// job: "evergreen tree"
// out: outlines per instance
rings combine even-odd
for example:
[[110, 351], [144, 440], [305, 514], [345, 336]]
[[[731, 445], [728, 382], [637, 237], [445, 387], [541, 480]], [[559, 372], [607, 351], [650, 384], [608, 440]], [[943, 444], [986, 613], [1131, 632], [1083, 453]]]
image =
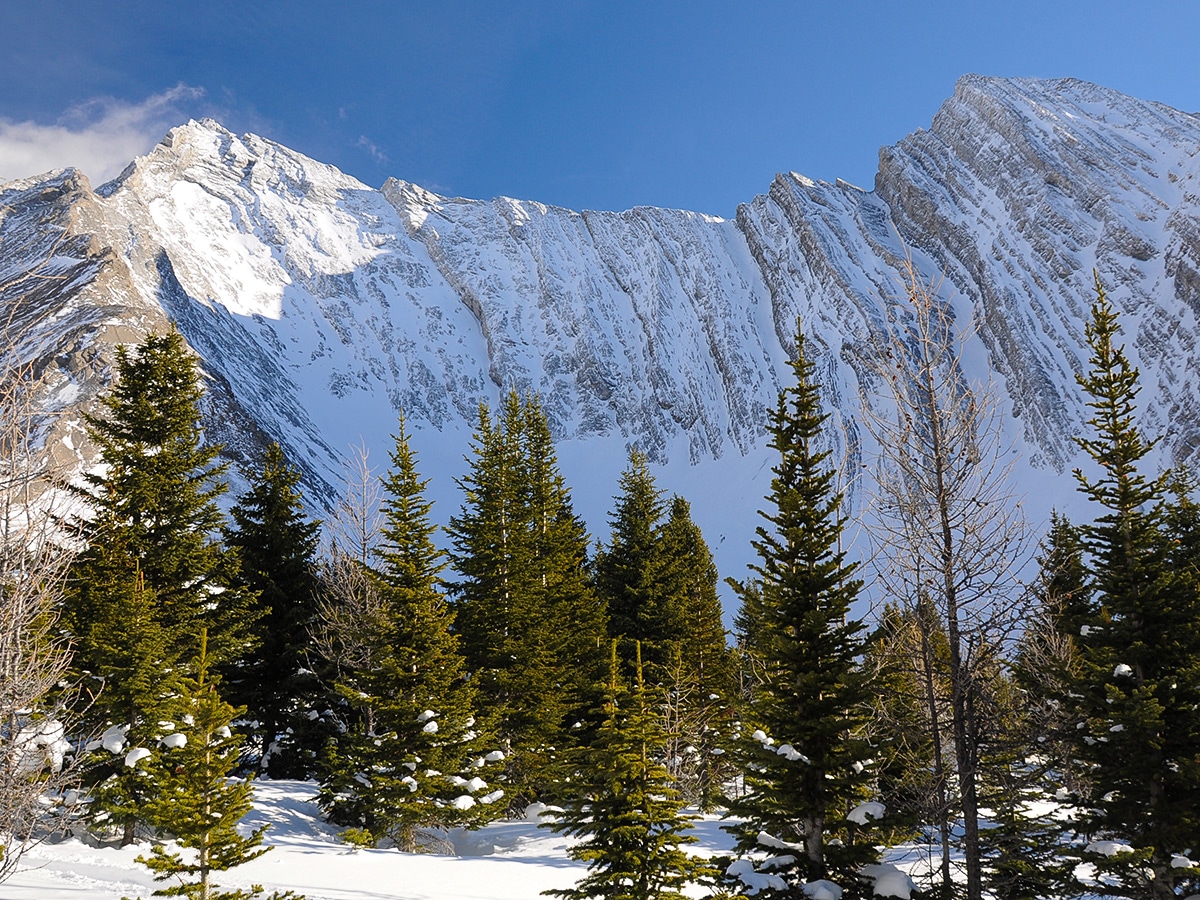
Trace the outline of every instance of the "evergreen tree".
[[453, 616], [442, 591], [443, 554], [433, 544], [434, 525], [428, 520], [432, 504], [423, 497], [428, 480], [420, 480], [402, 417], [391, 456], [392, 468], [384, 480], [384, 523], [374, 565], [365, 571], [380, 600], [379, 651], [366, 667], [345, 667], [336, 687], [351, 708], [369, 707], [346, 732], [336, 738], [322, 778], [320, 802], [335, 823], [358, 826], [360, 838], [373, 844], [386, 840], [407, 851], [418, 849], [433, 830], [478, 822], [504, 790], [490, 790], [482, 777], [487, 759], [479, 749], [472, 708], [474, 691], [464, 677], [464, 666], [452, 628]]
[[1077, 712], [1073, 681], [1078, 675], [1078, 638], [1092, 617], [1080, 529], [1055, 512], [1038, 560], [1041, 572], [1032, 589], [1038, 604], [1021, 635], [1009, 675], [995, 671], [979, 681], [992, 695], [986, 708], [1003, 711], [998, 721], [981, 728], [984, 734], [980, 792], [981, 801], [991, 812], [991, 827], [981, 833], [984, 878], [990, 892], [1002, 900], [1061, 897], [1071, 886], [1071, 873], [1077, 863], [1064, 852], [1071, 838], [1062, 821], [1068, 795], [1078, 797], [1081, 789], [1080, 764], [1074, 752]]
[[666, 570], [661, 535], [662, 520], [665, 510], [662, 492], [655, 483], [644, 454], [635, 447], [630, 453], [628, 468], [619, 477], [620, 492], [610, 517], [611, 539], [595, 561], [595, 577], [598, 593], [607, 605], [610, 636], [632, 645], [636, 642], [642, 645], [645, 659], [652, 667], [665, 665], [672, 655], [671, 641], [683, 632], [683, 623], [666, 580]]
[[1077, 639], [1085, 626], [1093, 622], [1096, 614], [1085, 558], [1086, 551], [1081, 530], [1064, 516], [1054, 511], [1041, 554], [1038, 559], [1039, 575], [1035, 588], [1039, 604], [1049, 618], [1049, 623], [1057, 633]]
[[990, 827], [981, 832], [984, 882], [990, 895], [1000, 900], [1056, 900], [1069, 891], [1076, 862], [1064, 853], [1064, 830], [1061, 819], [1062, 804], [1055, 800], [1060, 776], [1049, 757], [1042, 755], [1035, 738], [1038, 721], [1025, 704], [1025, 699], [1012, 680], [997, 672], [987, 685], [1002, 698], [990, 697], [989, 710], [1004, 709], [1003, 721], [988, 723], [988, 739], [985, 743], [980, 767], [987, 776], [980, 781], [980, 803], [990, 811]]
[[630, 651], [635, 643], [642, 647], [649, 681], [667, 690], [669, 728], [672, 749], [667, 758], [678, 787], [689, 800], [708, 808], [716, 801], [719, 782], [725, 767], [722, 731], [731, 720], [735, 686], [733, 658], [726, 644], [720, 603], [716, 590], [717, 574], [709, 548], [691, 517], [688, 502], [677, 495], [667, 505], [650, 472], [645, 455], [635, 448], [630, 454], [629, 465], [620, 477], [620, 491], [610, 516], [611, 542], [598, 553], [594, 566], [597, 591], [609, 610], [609, 634]]
[[319, 586], [316, 556], [320, 522], [306, 518], [299, 489], [300, 471], [288, 464], [278, 443], [268, 447], [261, 471], [230, 513], [236, 526], [226, 531], [226, 544], [240, 552], [240, 582], [258, 598], [259, 617], [254, 626], [257, 647], [228, 675], [228, 699], [246, 707], [251, 726], [249, 737], [259, 770], [275, 778], [304, 778], [314, 773], [316, 754], [329, 734], [317, 714], [324, 698], [313, 670], [311, 631], [316, 614]]
[[636, 648], [632, 690], [623, 683], [614, 640], [601, 727], [592, 746], [578, 751], [584, 780], [556, 820], [548, 826], [554, 831], [582, 839], [567, 851], [573, 859], [588, 862], [588, 875], [572, 889], [544, 892], [568, 900], [607, 898], [614, 900], [685, 900], [682, 887], [713, 872], [681, 848], [696, 839], [687, 833], [692, 818], [681, 814], [682, 802], [672, 787], [670, 775], [658, 759], [666, 737], [653, 692], [643, 683], [640, 653]]
[[[195, 635], [207, 630], [212, 636], [212, 663], [230, 663], [241, 657], [252, 643], [251, 629], [256, 618], [252, 594], [236, 587], [237, 559], [216, 540], [224, 519], [215, 500], [225, 490], [223, 466], [213, 465], [218, 448], [202, 444], [199, 406], [202, 390], [194, 362], [177, 330], [150, 336], [134, 351], [117, 348], [117, 384], [103, 402], [105, 415], [88, 417], [89, 433], [99, 447], [103, 471], [87, 474], [80, 492], [92, 515], [77, 523], [88, 545], [74, 560], [64, 601], [64, 622], [79, 646], [74, 660], [79, 673], [103, 683], [87, 713], [101, 727], [126, 729], [126, 740], [135, 738], [140, 728], [157, 720], [154, 708], [171, 689], [170, 674], [184, 672], [195, 650]], [[96, 807], [124, 820], [123, 842], [134, 840], [136, 803], [143, 795], [118, 769], [115, 792], [99, 791]]]
[[506, 764], [510, 806], [517, 808], [553, 788], [563, 749], [572, 743], [571, 727], [588, 707], [586, 698], [600, 668], [605, 624], [603, 611], [585, 577], [587, 537], [557, 467], [545, 415], [536, 399], [522, 400], [512, 391], [496, 418], [482, 405], [469, 474], [459, 481], [465, 495], [462, 513], [452, 519], [447, 530], [452, 542], [451, 560], [461, 579], [452, 586], [464, 656], [487, 715], [487, 730], [497, 736], [509, 754]]
[[[889, 748], [878, 762], [874, 787], [887, 810], [887, 843], [917, 842], [922, 835], [939, 840], [938, 852], [928, 855], [948, 864], [950, 856], [950, 813], [944, 754], [950, 739], [946, 727], [948, 715], [944, 704], [929, 700], [943, 695], [947, 653], [944, 633], [919, 620], [922, 612], [891, 603], [885, 604], [864, 655], [863, 667], [876, 687], [872, 701], [867, 734], [870, 741]], [[913, 877], [919, 880], [924, 873], [914, 869]], [[929, 884], [937, 881], [929, 871]]]
[[686, 800], [707, 811], [716, 805], [732, 765], [726, 755], [737, 697], [734, 658], [727, 644], [717, 586], [718, 573], [702, 533], [692, 519], [688, 502], [675, 494], [660, 535], [660, 550], [667, 591], [677, 611], [678, 633], [670, 638], [672, 653], [666, 669], [665, 684], [672, 721], [667, 725], [671, 743], [668, 757], [677, 785]]
[[[87, 712], [93, 726], [125, 729], [124, 739], [110, 733], [109, 750], [133, 741], [159, 718], [155, 708], [173, 691], [172, 676], [186, 670], [201, 632], [209, 629], [220, 652], [211, 662], [233, 662], [250, 646], [253, 621], [252, 595], [236, 587], [236, 557], [217, 542], [224, 516], [215, 501], [225, 489], [222, 467], [214, 463], [218, 448], [202, 443], [198, 406], [203, 393], [194, 361], [174, 328], [165, 335], [149, 335], [138, 349], [118, 348], [115, 387], [102, 401], [104, 415], [88, 417], [89, 432], [100, 450], [102, 471], [85, 474], [80, 494], [92, 514], [77, 523], [87, 545], [73, 562], [64, 603], [64, 622], [77, 642], [76, 670], [103, 684]], [[148, 789], [107, 756], [100, 753], [102, 784], [91, 807], [122, 823], [122, 842], [135, 839], [139, 805]]]
[[[1091, 436], [1078, 441], [1102, 471], [1094, 478], [1077, 471], [1080, 488], [1103, 512], [1083, 531], [1091, 565], [1097, 613], [1080, 639], [1080, 679], [1076, 686], [1083, 725], [1078, 753], [1089, 764], [1090, 800], [1079, 830], [1125, 842], [1127, 849], [1084, 854], [1108, 880], [1089, 889], [1132, 897], [1167, 898], [1196, 892], [1200, 870], [1177, 855], [1200, 847], [1200, 768], [1196, 755], [1200, 742], [1200, 599], [1193, 558], [1182, 560], [1183, 540], [1176, 546], [1164, 497], [1167, 476], [1147, 477], [1139, 467], [1155, 443], [1144, 438], [1134, 422], [1139, 375], [1117, 343], [1118, 318], [1097, 277], [1097, 297], [1086, 333], [1091, 353], [1088, 374], [1079, 381], [1089, 398]], [[1092, 851], [1113, 850], [1113, 845], [1092, 845]]]
[[[201, 636], [199, 653], [191, 667], [195, 674], [182, 680], [180, 692], [167, 708], [172, 718], [157, 724], [166, 732], [160, 737], [161, 752], [140, 748], [139, 758], [129, 757], [155, 787], [141, 810], [148, 822], [160, 832], [171, 835], [180, 846], [194, 854], [187, 857], [156, 842], [149, 855], [139, 857], [160, 882], [175, 879], [179, 882], [155, 891], [155, 896], [187, 897], [191, 900], [249, 900], [263, 895], [262, 889], [221, 891], [211, 882], [213, 873], [225, 871], [259, 857], [270, 849], [262, 846], [265, 826], [244, 837], [235, 828], [252, 807], [252, 781], [229, 779], [239, 762], [242, 738], [231, 733], [232, 720], [241, 712], [220, 699], [215, 676], [210, 675], [205, 636]], [[272, 895], [273, 900], [303, 900], [291, 892]]]
[[130, 749], [150, 743], [160, 721], [168, 715], [163, 708], [177, 693], [179, 671], [168, 659], [167, 638], [158, 620], [154, 594], [145, 584], [136, 561], [119, 539], [103, 548], [103, 554], [95, 554], [85, 597], [101, 599], [85, 631], [76, 636], [78, 651], [92, 662], [89, 695], [92, 705], [88, 711], [94, 727], [101, 736], [87, 745], [86, 779], [94, 802], [94, 826], [106, 831], [115, 828], [120, 834], [123, 847], [135, 841], [138, 824], [144, 821], [143, 807], [157, 788], [141, 769], [124, 764]]
[[[150, 334], [134, 352], [123, 346], [117, 349], [117, 382], [102, 402], [104, 415], [87, 417], [90, 436], [99, 448], [103, 471], [85, 474], [80, 494], [90, 508], [91, 517], [79, 523], [89, 546], [79, 556], [73, 571], [74, 590], [67, 600], [68, 623], [77, 634], [91, 625], [87, 618], [103, 605], [101, 597], [84, 598], [91, 572], [112, 542], [120, 541], [133, 555], [147, 585], [154, 593], [158, 622], [168, 639], [168, 654], [185, 663], [194, 651], [195, 635], [205, 628], [210, 632], [214, 664], [241, 657], [249, 645], [254, 616], [250, 594], [233, 587], [237, 571], [236, 555], [224, 549], [218, 539], [225, 519], [215, 500], [226, 490], [225, 465], [214, 463], [220, 447], [203, 444], [199, 405], [203, 392], [195, 362], [177, 329], [163, 335]], [[78, 663], [86, 669], [91, 661], [83, 657]]]
[[804, 335], [797, 329], [795, 360], [790, 363], [796, 384], [783, 390], [770, 420], [771, 447], [779, 453], [764, 518], [753, 544], [759, 560], [752, 568], [758, 583], [746, 592], [762, 610], [757, 626], [763, 661], [762, 681], [755, 689], [746, 716], [755, 734], [741, 746], [746, 793], [730, 802], [729, 814], [743, 821], [729, 828], [738, 836], [738, 849], [746, 854], [762, 844], [761, 833], [798, 854], [771, 871], [793, 884], [784, 890], [768, 889], [770, 896], [795, 896], [797, 883], [833, 878], [850, 892], [857, 888], [856, 872], [878, 854], [872, 843], [855, 839], [858, 825], [867, 823], [858, 802], [865, 799], [870, 751], [862, 738], [867, 703], [874, 689], [856, 662], [866, 648], [862, 624], [849, 615], [861, 585], [840, 544], [844, 520], [827, 453], [817, 443], [826, 416], [821, 413], [813, 363], [807, 358]]

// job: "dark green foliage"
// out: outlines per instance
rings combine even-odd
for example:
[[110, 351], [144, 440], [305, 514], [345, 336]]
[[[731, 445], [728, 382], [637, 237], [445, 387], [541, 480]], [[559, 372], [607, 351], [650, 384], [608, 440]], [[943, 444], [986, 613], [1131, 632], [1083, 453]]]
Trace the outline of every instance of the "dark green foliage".
[[[205, 628], [210, 632], [214, 663], [238, 658], [248, 647], [253, 618], [251, 597], [233, 587], [237, 571], [236, 556], [226, 551], [217, 539], [225, 520], [215, 501], [226, 490], [224, 465], [213, 464], [220, 447], [202, 444], [199, 404], [203, 391], [195, 363], [177, 329], [162, 335], [150, 334], [134, 352], [123, 346], [117, 350], [117, 381], [110, 394], [103, 399], [104, 415], [88, 417], [89, 434], [98, 446], [106, 471], [86, 474], [81, 495], [91, 508], [92, 518], [80, 523], [89, 546], [77, 559], [73, 580], [81, 593], [99, 556], [117, 539], [132, 553], [147, 585], [154, 591], [157, 619], [166, 634], [169, 654], [185, 662], [194, 651], [194, 636]], [[91, 624], [83, 619], [104, 602], [94, 596], [89, 602], [68, 598], [69, 625], [78, 633]], [[85, 657], [78, 661], [85, 669], [91, 662]]]
[[[88, 710], [89, 724], [99, 730], [119, 726], [127, 728], [126, 739], [136, 740], [147, 723], [157, 721], [156, 706], [172, 689], [172, 673], [183, 672], [196, 649], [196, 635], [209, 629], [222, 662], [238, 659], [252, 643], [253, 595], [236, 587], [236, 558], [215, 539], [224, 519], [215, 499], [224, 491], [223, 468], [214, 464], [218, 448], [202, 445], [199, 416], [200, 386], [196, 365], [177, 330], [149, 336], [137, 350], [117, 349], [115, 387], [103, 401], [104, 415], [88, 417], [89, 432], [100, 449], [104, 472], [88, 474], [79, 492], [92, 513], [77, 524], [88, 544], [73, 562], [64, 603], [64, 623], [78, 644], [74, 664], [85, 682], [98, 686]], [[132, 842], [143, 788], [102, 750], [95, 810], [109, 809], [110, 821], [124, 824], [124, 842]]]
[[535, 398], [522, 401], [514, 392], [508, 395], [496, 419], [482, 406], [468, 474], [459, 482], [465, 494], [462, 512], [450, 521], [451, 562], [461, 578], [452, 586], [462, 647], [487, 720], [485, 724], [509, 752], [507, 767], [510, 804], [516, 808], [550, 789], [560, 751], [571, 743], [571, 726], [582, 717], [602, 663], [605, 615], [585, 575], [587, 536], [558, 469], [545, 415]]
[[94, 699], [94, 729], [102, 736], [88, 745], [89, 757], [86, 773], [97, 814], [93, 823], [102, 830], [117, 829], [124, 844], [130, 844], [143, 817], [143, 806], [156, 788], [141, 769], [125, 766], [125, 754], [132, 748], [150, 743], [157, 730], [157, 722], [164, 718], [163, 708], [177, 692], [177, 670], [167, 663], [166, 638], [158, 622], [154, 593], [146, 587], [134, 559], [119, 540], [105, 547], [103, 554], [95, 554], [87, 596], [101, 598], [87, 630], [77, 636], [78, 646], [92, 662], [91, 692]]
[[[194, 900], [249, 900], [263, 895], [262, 889], [219, 891], [211, 880], [213, 873], [225, 871], [261, 856], [270, 848], [262, 846], [264, 827], [245, 837], [236, 831], [236, 825], [252, 807], [252, 781], [229, 779], [240, 760], [242, 739], [229, 730], [233, 720], [240, 712], [222, 700], [217, 691], [217, 679], [210, 675], [205, 639], [202, 635], [199, 653], [191, 665], [195, 675], [182, 679], [179, 692], [162, 711], [171, 717], [158, 724], [163, 745], [137, 766], [154, 786], [141, 810], [147, 822], [160, 833], [169, 834], [182, 848], [193, 852], [187, 856], [156, 842], [148, 855], [137, 859], [154, 872], [156, 881], [179, 881], [155, 891], [155, 896], [184, 897]], [[292, 893], [271, 895], [276, 900], [303, 900]]]
[[[150, 336], [133, 352], [122, 346], [117, 353], [117, 384], [103, 402], [105, 415], [88, 418], [90, 436], [97, 442], [105, 471], [86, 475], [81, 494], [92, 514], [78, 524], [88, 543], [72, 565], [64, 607], [64, 623], [77, 642], [75, 665], [83, 677], [100, 686], [87, 713], [98, 728], [126, 726], [132, 740], [145, 723], [156, 721], [155, 705], [170, 688], [171, 673], [185, 672], [200, 631], [211, 633], [212, 663], [237, 661], [252, 644], [251, 630], [256, 618], [252, 594], [236, 586], [237, 559], [215, 539], [224, 520], [215, 500], [225, 489], [222, 466], [213, 465], [218, 448], [201, 444], [199, 403], [202, 391], [196, 365], [177, 330]], [[124, 841], [131, 841], [141, 791], [102, 789], [94, 809], [111, 805], [113, 815], [124, 822]], [[117, 765], [118, 787], [127, 778]]]
[[745, 854], [760, 846], [760, 831], [796, 849], [793, 862], [771, 870], [794, 885], [784, 892], [768, 891], [769, 896], [791, 896], [796, 883], [831, 878], [852, 893], [858, 886], [856, 871], [877, 856], [875, 847], [846, 816], [865, 796], [870, 773], [867, 762], [875, 753], [863, 740], [866, 706], [874, 690], [857, 661], [866, 648], [862, 625], [849, 614], [861, 586], [840, 545], [844, 520], [827, 453], [817, 448], [824, 418], [802, 332], [797, 333], [797, 357], [791, 364], [796, 384], [784, 390], [770, 420], [771, 445], [779, 454], [764, 519], [753, 544], [759, 560], [752, 568], [757, 580], [744, 594], [754, 603], [755, 639], [763, 668], [744, 719], [756, 735], [744, 739], [739, 750], [745, 774], [744, 794], [729, 803], [730, 814], [743, 820], [730, 828], [738, 837], [738, 849]]
[[686, 800], [706, 812], [715, 807], [721, 795], [723, 782], [732, 774], [731, 760], [726, 754], [735, 714], [737, 694], [734, 656], [728, 646], [717, 589], [718, 574], [710, 552], [698, 526], [692, 520], [688, 502], [676, 494], [671, 500], [668, 517], [660, 533], [660, 549], [667, 591], [678, 614], [679, 632], [669, 638], [671, 656], [665, 669], [669, 716], [668, 731], [670, 737], [668, 759], [677, 787]]
[[1165, 898], [1197, 891], [1197, 870], [1171, 866], [1173, 854], [1200, 847], [1200, 605], [1191, 527], [1196, 513], [1186, 493], [1169, 505], [1164, 498], [1167, 476], [1147, 477], [1139, 468], [1155, 442], [1143, 438], [1134, 421], [1139, 375], [1117, 344], [1117, 316], [1097, 279], [1097, 298], [1086, 334], [1092, 353], [1087, 376], [1079, 381], [1089, 397], [1091, 437], [1078, 441], [1101, 469], [1097, 478], [1076, 472], [1082, 491], [1102, 510], [1093, 523], [1082, 528], [1091, 566], [1096, 613], [1079, 642], [1078, 718], [1084, 723], [1077, 752], [1089, 766], [1090, 800], [1079, 826], [1085, 832], [1125, 841], [1133, 850], [1112, 855], [1084, 854], [1115, 882], [1095, 890], [1134, 897]]
[[621, 492], [610, 515], [611, 539], [595, 561], [595, 579], [598, 592], [608, 607], [610, 636], [628, 643], [641, 642], [646, 662], [652, 667], [665, 664], [671, 655], [670, 643], [684, 630], [681, 615], [668, 584], [661, 535], [661, 522], [665, 509], [661, 492], [655, 484], [644, 455], [636, 449], [630, 452], [629, 466], [621, 475], [619, 485]]
[[947, 651], [944, 632], [920, 620], [922, 610], [909, 610], [887, 603], [879, 616], [864, 653], [863, 669], [870, 673], [875, 688], [867, 734], [872, 743], [888, 747], [876, 767], [875, 790], [887, 809], [888, 843], [915, 839], [921, 826], [936, 827], [949, 816], [945, 767], [939, 764], [938, 753], [946, 736], [947, 704], [930, 701], [930, 690], [937, 697], [945, 693]]
[[1083, 627], [1093, 622], [1096, 612], [1085, 560], [1085, 548], [1081, 529], [1059, 514], [1053, 512], [1049, 530], [1038, 562], [1040, 569], [1036, 590], [1040, 604], [1050, 619], [1050, 623], [1058, 633], [1077, 639]]
[[679, 629], [674, 639], [686, 667], [696, 673], [701, 682], [714, 691], [729, 692], [733, 682], [733, 662], [727, 644], [720, 600], [717, 592], [718, 574], [710, 551], [699, 528], [691, 518], [690, 506], [684, 498], [675, 495], [671, 501], [666, 522], [661, 529], [661, 552], [668, 589], [678, 610]]
[[226, 531], [226, 543], [240, 553], [240, 582], [257, 597], [259, 617], [254, 626], [257, 647], [226, 676], [228, 699], [246, 707], [252, 755], [261, 771], [274, 778], [306, 778], [315, 771], [316, 754], [329, 734], [317, 715], [325, 704], [313, 667], [311, 631], [316, 614], [319, 580], [315, 561], [320, 523], [306, 517], [299, 489], [300, 472], [287, 463], [279, 444], [271, 444], [252, 486], [231, 511], [234, 527]]
[[614, 642], [601, 724], [590, 747], [578, 751], [577, 770], [583, 774], [563, 812], [549, 826], [553, 831], [583, 839], [569, 848], [571, 858], [588, 862], [588, 875], [572, 889], [544, 892], [568, 900], [607, 898], [614, 900], [685, 900], [681, 889], [691, 882], [712, 876], [712, 871], [681, 848], [696, 839], [687, 834], [692, 818], [681, 814], [682, 803], [660, 758], [666, 737], [655, 692], [647, 688], [641, 676], [642, 667], [636, 647], [632, 687], [625, 685]]
[[454, 617], [442, 591], [443, 554], [435, 548], [429, 515], [432, 504], [423, 498], [427, 482], [420, 479], [402, 418], [384, 483], [384, 523], [374, 565], [364, 571], [378, 602], [374, 653], [365, 666], [343, 665], [335, 687], [349, 708], [357, 713], [331, 746], [322, 776], [321, 805], [335, 823], [355, 826], [373, 842], [390, 841], [403, 850], [416, 850], [429, 840], [431, 831], [479, 822], [502, 793], [483, 782], [486, 762], [473, 726], [473, 688], [464, 678], [464, 665], [452, 627]]
[[1072, 873], [1077, 863], [1064, 850], [1064, 830], [1054, 792], [1059, 777], [1047, 758], [1038, 755], [1028, 727], [1029, 720], [1021, 720], [1018, 711], [1014, 711], [1015, 727], [1001, 735], [994, 735], [983, 756], [982, 767], [987, 774], [980, 784], [981, 805], [990, 811], [990, 827], [981, 830], [984, 882], [989, 893], [999, 900], [1051, 900], [1064, 896], [1072, 886]]
[[649, 470], [645, 456], [635, 449], [620, 479], [621, 492], [610, 515], [612, 532], [609, 544], [598, 553], [594, 566], [597, 591], [609, 609], [609, 633], [629, 655], [636, 643], [643, 649], [648, 681], [667, 689], [671, 751], [667, 757], [679, 790], [707, 810], [715, 803], [726, 761], [720, 759], [736, 693], [733, 657], [727, 646], [720, 602], [716, 591], [717, 573], [708, 547], [691, 517], [689, 503], [677, 495], [666, 506]]

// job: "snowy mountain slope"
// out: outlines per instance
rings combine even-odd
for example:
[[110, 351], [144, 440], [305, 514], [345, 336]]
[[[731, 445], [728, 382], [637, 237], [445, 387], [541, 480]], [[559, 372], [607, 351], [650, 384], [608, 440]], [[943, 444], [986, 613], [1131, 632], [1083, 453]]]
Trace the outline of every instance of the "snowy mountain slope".
[[832, 421], [829, 440], [850, 473], [863, 471], [875, 452], [861, 413], [879, 394], [872, 363], [907, 251], [925, 278], [946, 274], [943, 295], [977, 332], [966, 363], [974, 379], [994, 374], [1027, 483], [1038, 483], [1032, 514], [1073, 503], [1074, 443], [1087, 413], [1074, 377], [1083, 364], [1082, 335], [1095, 267], [1123, 313], [1131, 350], [1144, 370], [1144, 424], [1165, 433], [1164, 453], [1176, 461], [1194, 461], [1200, 419], [1196, 343], [1200, 302], [1200, 119], [1082, 82], [1010, 80], [966, 76], [928, 128], [883, 151], [874, 191], [782, 174], [731, 221], [685, 211], [572, 212], [529, 201], [444, 198], [397, 179], [375, 191], [334, 169], [254, 135], [236, 136], [210, 120], [180, 126], [115, 181], [95, 191], [73, 171], [0, 186], [0, 268], [54, 276], [7, 286], [2, 297], [17, 351], [51, 373], [47, 407], [64, 413], [50, 442], [85, 463], [76, 414], [106, 384], [113, 346], [174, 319], [203, 360], [210, 381], [209, 430], [237, 461], [249, 461], [267, 438], [281, 442], [322, 504], [336, 496], [341, 456], [361, 439], [382, 464], [398, 410], [405, 410], [443, 519], [458, 501], [453, 486], [481, 400], [493, 404], [508, 387], [540, 392], [582, 512], [598, 534], [628, 446], [639, 444], [657, 465], [662, 485], [688, 495], [726, 573], [739, 571], [770, 472], [762, 426], [776, 396], [797, 315], [812, 339]]

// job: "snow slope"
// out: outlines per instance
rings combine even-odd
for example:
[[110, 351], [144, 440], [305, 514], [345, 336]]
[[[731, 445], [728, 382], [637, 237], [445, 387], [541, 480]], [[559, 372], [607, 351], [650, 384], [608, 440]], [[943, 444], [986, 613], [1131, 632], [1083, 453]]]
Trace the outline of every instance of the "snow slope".
[[[312, 900], [538, 900], [543, 890], [570, 888], [587, 870], [566, 857], [567, 838], [558, 837], [526, 821], [497, 822], [478, 831], [455, 834], [453, 853], [406, 854], [393, 850], [353, 850], [337, 839], [335, 830], [320, 821], [315, 801], [316, 786], [307, 782], [263, 781], [255, 786], [255, 808], [241, 824], [247, 830], [268, 824], [267, 843], [275, 848], [257, 860], [213, 878], [218, 887], [230, 889], [260, 884], [269, 890], [294, 890]], [[155, 887], [148, 870], [136, 863], [136, 857], [149, 849], [144, 845], [127, 848], [89, 847], [74, 837], [58, 844], [37, 846], [24, 857], [21, 870], [0, 888], [4, 900], [118, 900], [123, 896], [148, 898]], [[694, 852], [705, 854], [728, 851], [733, 846], [715, 819], [705, 818], [694, 831], [699, 840]]]

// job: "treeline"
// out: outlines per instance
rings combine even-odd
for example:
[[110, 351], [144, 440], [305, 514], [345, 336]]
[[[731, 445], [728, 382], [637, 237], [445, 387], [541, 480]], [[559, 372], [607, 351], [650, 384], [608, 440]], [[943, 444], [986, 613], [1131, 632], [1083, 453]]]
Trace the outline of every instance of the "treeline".
[[[218, 506], [227, 468], [214, 462], [219, 449], [201, 440], [199, 373], [177, 330], [118, 353], [116, 386], [87, 424], [105, 465], [76, 491], [88, 509], [75, 523], [87, 543], [72, 564], [61, 619], [75, 643], [74, 667], [88, 698], [83, 725], [101, 734], [89, 767], [94, 811], [128, 843], [154, 824], [143, 816], [161, 743], [180, 726], [170, 710], [199, 664], [237, 712], [236, 728], [243, 738], [237, 769], [280, 778], [317, 778], [329, 820], [352, 828], [355, 841], [416, 849], [442, 829], [524, 810], [533, 800], [560, 802], [573, 792], [574, 752], [587, 745], [602, 723], [598, 709], [614, 640], [625, 678], [640, 652], [644, 677], [670, 704], [673, 779], [689, 800], [711, 806], [720, 788], [719, 736], [733, 721], [735, 666], [722, 623], [715, 566], [685, 499], [665, 497], [636, 450], [620, 480], [609, 540], [593, 552], [557, 465], [546, 418], [536, 398], [510, 393], [496, 412], [481, 407], [459, 513], [451, 518], [442, 550], [403, 418], [398, 424], [388, 470], [380, 478], [360, 466], [320, 548], [319, 525], [302, 508], [298, 472], [273, 445], [226, 521]], [[147, 762], [131, 761], [130, 752], [145, 749]]]
[[[1096, 512], [1088, 524], [1055, 517], [1038, 551], [1008, 483], [1009, 450], [987, 389], [962, 378], [962, 335], [944, 303], [910, 269], [907, 295], [894, 305], [872, 375], [890, 410], [867, 421], [881, 451], [870, 518], [847, 520], [815, 363], [798, 328], [788, 384], [767, 424], [776, 460], [747, 578], [731, 583], [741, 601], [732, 645], [722, 626], [715, 565], [683, 497], [665, 497], [636, 450], [616, 489], [607, 538], [594, 547], [573, 508], [537, 397], [509, 393], [496, 411], [482, 406], [460, 485], [463, 501], [440, 538], [402, 417], [385, 473], [352, 462], [344, 503], [322, 527], [301, 505], [298, 471], [272, 446], [226, 521], [217, 504], [227, 473], [201, 435], [197, 366], [175, 330], [118, 353], [116, 385], [88, 426], [105, 464], [76, 489], [89, 512], [67, 523], [83, 536], [50, 611], [73, 645], [70, 697], [73, 732], [95, 736], [82, 754], [91, 826], [123, 840], [168, 835], [228, 862], [262, 850], [232, 829], [249, 799], [229, 774], [318, 780], [323, 813], [354, 843], [412, 850], [435, 847], [449, 829], [552, 804], [552, 827], [580, 838], [570, 852], [590, 865], [587, 879], [561, 897], [677, 898], [686, 882], [705, 882], [714, 896], [800, 897], [941, 895], [1008, 900], [1101, 894], [1162, 900], [1200, 892], [1200, 516], [1186, 472], [1145, 474], [1139, 467], [1152, 446], [1134, 422], [1139, 378], [1120, 345], [1116, 314], [1099, 284], [1087, 330], [1089, 434], [1078, 441], [1095, 465], [1074, 475]], [[687, 855], [688, 806], [727, 811], [738, 848], [731, 859], [705, 864]], [[906, 874], [879, 862], [883, 847], [901, 842], [923, 856]], [[847, 528], [862, 526], [868, 566], [847, 556]], [[199, 820], [190, 839], [180, 826], [213, 807], [228, 809], [222, 827]], [[868, 622], [860, 619], [868, 577], [879, 601]], [[158, 849], [150, 860], [165, 872], [183, 863]], [[1040, 574], [1031, 586], [1020, 579], [1034, 553]], [[28, 729], [28, 708], [9, 729]]]

